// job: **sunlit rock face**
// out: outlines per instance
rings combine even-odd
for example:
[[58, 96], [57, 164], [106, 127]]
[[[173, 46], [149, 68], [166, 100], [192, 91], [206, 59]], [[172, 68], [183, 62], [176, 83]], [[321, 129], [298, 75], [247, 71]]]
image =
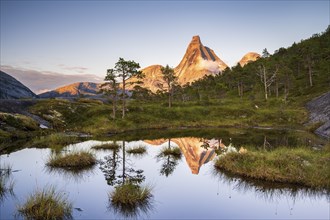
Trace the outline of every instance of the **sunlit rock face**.
[[[153, 66], [149, 66], [141, 70], [145, 77], [142, 81], [143, 81], [143, 84], [141, 86], [150, 90], [154, 93], [158, 91], [159, 89], [163, 89], [165, 85], [165, 82], [162, 77], [162, 73], [161, 70], [162, 66], [160, 65], [151, 65]], [[128, 80], [128, 84], [131, 82], [136, 82], [137, 80], [136, 78], [132, 78]], [[134, 85], [127, 85], [128, 90], [129, 89], [133, 89]]]
[[[186, 52], [178, 66], [174, 68], [175, 75], [178, 77], [178, 84], [181, 85], [187, 84], [202, 78], [207, 75], [216, 74], [220, 74], [224, 69], [228, 67], [214, 52], [213, 50], [207, 47], [203, 46], [199, 36], [194, 36], [187, 49]], [[140, 70], [144, 73], [145, 77], [141, 86], [149, 89], [153, 92], [167, 88], [162, 76], [161, 65], [153, 65]], [[137, 81], [133, 77], [130, 81]]]
[[187, 163], [190, 168], [192, 173], [194, 174], [198, 174], [201, 166], [214, 158], [216, 154], [213, 148], [206, 149], [202, 147], [203, 143], [200, 138], [179, 138], [172, 141], [176, 143], [177, 143], [179, 147], [184, 155]]
[[29, 98], [36, 98], [37, 96], [28, 88], [20, 82], [13, 77], [4, 72], [0, 71], [0, 99], [10, 99]]
[[251, 62], [253, 62], [257, 60], [261, 57], [260, 54], [254, 52], [250, 52], [246, 54], [245, 54], [239, 62], [239, 63], [242, 67]]
[[181, 86], [185, 84], [190, 83], [204, 77], [206, 75], [214, 74], [218, 74], [226, 68], [228, 67], [214, 52], [213, 50], [207, 47], [203, 46], [199, 36], [193, 36], [192, 40], [189, 45], [184, 56], [181, 61], [179, 65], [174, 69], [176, 74], [178, 77], [178, 81]]
[[[216, 157], [215, 149], [219, 148], [223, 148], [225, 145], [221, 143], [221, 140], [206, 140], [198, 138], [186, 137], [184, 138], [163, 139], [153, 140], [143, 140], [147, 143], [153, 145], [166, 145], [166, 143], [170, 142], [170, 146], [172, 142], [178, 146], [185, 157], [187, 163], [193, 174], [198, 174], [200, 169], [203, 164], [205, 164], [214, 159], [215, 155]], [[206, 144], [209, 147], [202, 147]]]
[[77, 82], [79, 83], [75, 83], [65, 86], [61, 87], [51, 91], [40, 94], [39, 93], [39, 97], [44, 98], [63, 97], [75, 97], [83, 95], [86, 96], [93, 96], [97, 94], [100, 89], [100, 84], [89, 82]]

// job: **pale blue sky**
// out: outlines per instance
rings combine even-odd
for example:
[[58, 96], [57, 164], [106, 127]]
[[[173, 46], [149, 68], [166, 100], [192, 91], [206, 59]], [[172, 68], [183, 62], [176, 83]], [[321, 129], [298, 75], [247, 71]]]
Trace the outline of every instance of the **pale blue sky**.
[[1, 1], [1, 65], [10, 66], [14, 68], [68, 74], [93, 74], [103, 77], [107, 68], [113, 67], [118, 58], [132, 59], [140, 63], [142, 68], [154, 64], [169, 65], [175, 67], [180, 61], [193, 35], [200, 35], [203, 44], [213, 49], [218, 56], [231, 67], [246, 53], [250, 51], [261, 52], [263, 48], [267, 48], [271, 53], [280, 47], [288, 47], [294, 42], [298, 42], [326, 29], [329, 24], [329, 1], [187, 1], [5, 1]]

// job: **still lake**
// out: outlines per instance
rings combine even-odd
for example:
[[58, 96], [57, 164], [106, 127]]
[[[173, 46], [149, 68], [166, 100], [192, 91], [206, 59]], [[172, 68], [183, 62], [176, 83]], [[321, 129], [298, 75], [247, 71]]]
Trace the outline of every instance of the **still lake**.
[[[146, 146], [147, 153], [139, 156], [127, 153], [123, 154], [123, 148], [115, 152], [111, 150], [91, 150], [96, 156], [99, 163], [91, 169], [78, 173], [57, 169], [50, 169], [45, 165], [50, 155], [55, 152], [49, 149], [26, 148], [0, 156], [1, 164], [11, 164], [13, 171], [10, 176], [10, 181], [14, 182], [13, 193], [6, 193], [0, 197], [0, 219], [6, 219], [23, 218], [17, 214], [17, 206], [24, 203], [27, 197], [36, 189], [41, 189], [47, 186], [56, 186], [57, 190], [65, 193], [73, 204], [73, 219], [80, 219], [149, 218], [154, 219], [299, 219], [329, 219], [330, 196], [327, 192], [286, 185], [270, 184], [243, 179], [216, 172], [213, 165], [217, 156], [212, 149], [206, 149], [202, 146], [205, 141], [218, 144], [220, 140], [224, 145], [245, 146], [248, 150], [250, 145], [272, 148], [281, 145], [293, 147], [300, 144], [308, 144], [317, 147], [322, 141], [312, 135], [294, 131], [241, 130], [235, 129], [213, 130], [211, 131], [204, 130], [194, 131], [169, 131], [164, 133], [160, 131], [148, 131], [127, 135], [122, 135], [105, 138], [101, 140], [87, 140], [65, 147], [63, 151], [89, 150], [94, 146], [115, 141], [121, 146], [125, 145], [125, 150], [139, 146]], [[125, 170], [132, 175], [137, 172], [141, 178], [141, 185], [151, 186], [153, 197], [150, 205], [147, 209], [139, 210], [133, 213], [124, 213], [111, 206], [108, 195], [115, 187], [123, 170], [123, 161], [125, 165]], [[159, 156], [161, 149], [169, 146], [174, 147], [179, 147], [182, 153], [181, 159]], [[113, 167], [114, 157], [118, 163]]]

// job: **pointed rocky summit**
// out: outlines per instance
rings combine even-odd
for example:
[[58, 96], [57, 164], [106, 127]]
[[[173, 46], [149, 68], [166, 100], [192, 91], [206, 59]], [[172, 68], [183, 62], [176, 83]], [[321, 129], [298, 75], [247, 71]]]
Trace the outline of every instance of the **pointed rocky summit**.
[[184, 85], [184, 84], [192, 82], [204, 77], [205, 75], [216, 74], [220, 73], [223, 70], [228, 67], [214, 52], [213, 50], [207, 47], [203, 46], [199, 36], [193, 36], [192, 40], [189, 45], [184, 56], [181, 61], [179, 65], [175, 68], [175, 72], [178, 77], [178, 81], [180, 85]]
[[[184, 56], [178, 66], [174, 68], [175, 73], [178, 78], [179, 85], [183, 85], [197, 80], [202, 78], [206, 75], [214, 74], [218, 74], [226, 68], [228, 67], [214, 52], [213, 50], [207, 47], [203, 46], [199, 36], [194, 36], [188, 47]], [[141, 70], [145, 75], [142, 86], [149, 89], [153, 92], [162, 89], [166, 86], [164, 81], [162, 78], [161, 65], [152, 65]], [[133, 81], [137, 79], [131, 79]]]

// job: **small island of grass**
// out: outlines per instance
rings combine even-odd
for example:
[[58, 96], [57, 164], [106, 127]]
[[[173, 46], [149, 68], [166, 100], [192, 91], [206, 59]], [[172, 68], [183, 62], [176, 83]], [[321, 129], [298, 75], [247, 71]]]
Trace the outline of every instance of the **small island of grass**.
[[26, 201], [22, 206], [18, 208], [19, 213], [27, 219], [42, 219], [46, 220], [55, 219], [72, 219], [72, 205], [61, 193], [57, 192], [54, 187], [44, 188], [46, 189], [36, 191], [35, 193], [30, 195]]
[[251, 178], [259, 180], [264, 180], [272, 182], [287, 183], [295, 184], [318, 189], [324, 189], [330, 192], [330, 175], [329, 171], [330, 163], [330, 147], [329, 145], [320, 150], [312, 149], [307, 147], [289, 148], [284, 147], [275, 149], [271, 151], [263, 151], [259, 150], [253, 151], [247, 151], [246, 153], [242, 154], [234, 152], [221, 156], [215, 161], [215, 167], [220, 171], [224, 171], [239, 175], [243, 177]]
[[158, 157], [170, 156], [174, 156], [172, 157], [176, 158], [180, 159], [182, 155], [180, 148], [176, 147], [168, 148], [170, 147], [166, 147], [162, 149], [161, 148], [160, 154], [159, 152]]
[[51, 167], [65, 168], [74, 169], [83, 169], [89, 167], [90, 167], [96, 164], [96, 160], [95, 155], [89, 152], [81, 151], [79, 152], [75, 152], [64, 154], [60, 154], [55, 156], [51, 156], [48, 161], [47, 165]]
[[144, 146], [139, 146], [137, 147], [131, 148], [126, 150], [127, 153], [132, 154], [145, 154], [147, 150], [146, 149]]
[[92, 149], [99, 150], [119, 150], [120, 147], [121, 146], [116, 143], [104, 143], [106, 144], [95, 145], [97, 146], [92, 147]]
[[114, 191], [113, 191], [109, 194], [110, 198], [111, 204], [117, 207], [121, 207], [132, 208], [140, 206], [142, 206], [145, 204], [149, 203], [149, 201], [152, 197], [151, 190], [149, 187], [142, 187], [138, 185], [136, 185], [132, 183], [126, 183], [124, 184], [116, 187]]

